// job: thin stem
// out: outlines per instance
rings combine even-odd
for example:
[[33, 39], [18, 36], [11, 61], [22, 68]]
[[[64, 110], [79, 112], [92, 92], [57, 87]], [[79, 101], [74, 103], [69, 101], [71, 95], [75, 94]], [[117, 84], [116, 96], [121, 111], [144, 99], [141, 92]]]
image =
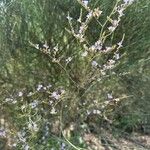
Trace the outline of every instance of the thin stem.
[[100, 34], [99, 39], [102, 40], [103, 31], [106, 25], [109, 20], [108, 18], [112, 18], [111, 17], [114, 13], [118, 4], [120, 0], [117, 0], [117, 1], [112, 11], [108, 17], [107, 18], [102, 27]]

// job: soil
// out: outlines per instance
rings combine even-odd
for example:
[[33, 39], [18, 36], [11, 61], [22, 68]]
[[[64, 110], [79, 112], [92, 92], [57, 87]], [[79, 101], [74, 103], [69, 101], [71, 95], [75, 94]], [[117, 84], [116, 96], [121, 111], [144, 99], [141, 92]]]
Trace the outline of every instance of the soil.
[[125, 135], [127, 136], [117, 137], [115, 138], [112, 134], [107, 131], [103, 131], [103, 132], [100, 136], [92, 134], [85, 134], [83, 139], [84, 139], [88, 146], [88, 150], [150, 150], [150, 135], [143, 135], [139, 133], [133, 133], [129, 136]]

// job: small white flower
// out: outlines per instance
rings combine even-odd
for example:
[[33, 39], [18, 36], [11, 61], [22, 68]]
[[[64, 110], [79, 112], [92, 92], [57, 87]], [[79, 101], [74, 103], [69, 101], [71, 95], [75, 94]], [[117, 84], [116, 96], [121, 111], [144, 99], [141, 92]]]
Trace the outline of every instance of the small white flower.
[[21, 131], [22, 132], [18, 132], [17, 135], [20, 141], [24, 143], [26, 142], [26, 138], [24, 138], [25, 134], [25, 132]]
[[32, 96], [34, 94], [31, 92], [29, 92], [27, 96]]
[[54, 47], [53, 48], [56, 53], [57, 52], [59, 51], [58, 44]]
[[48, 88], [44, 87], [43, 86], [43, 90], [46, 90]]
[[115, 55], [115, 59], [118, 60], [120, 57], [119, 53], [116, 53]]
[[103, 12], [98, 9], [100, 8], [95, 8], [93, 14], [94, 17], [99, 18], [102, 13]]
[[44, 85], [39, 84], [37, 88], [37, 91], [40, 91], [43, 86]]
[[122, 42], [121, 40], [118, 44], [117, 42], [118, 48], [119, 48], [123, 47]]
[[98, 65], [99, 64], [95, 61], [92, 61], [92, 65], [93, 67], [97, 67]]
[[122, 0], [125, 2], [123, 3], [128, 3], [130, 1], [128, 0]]
[[38, 103], [37, 99], [36, 101], [35, 99], [33, 102], [28, 105], [32, 106], [30, 107], [33, 108], [37, 107]]
[[38, 131], [39, 130], [37, 124], [33, 123], [33, 129], [34, 131]]
[[65, 150], [66, 148], [65, 149], [66, 145], [67, 144], [63, 143], [61, 145], [61, 150]]
[[131, 4], [135, 1], [133, 0], [124, 0], [124, 3], [127, 4]]
[[47, 49], [50, 47], [46, 44], [46, 43], [42, 46]]
[[94, 45], [93, 44], [90, 48], [91, 51], [95, 51], [100, 50], [98, 51], [102, 50], [102, 44], [101, 40], [99, 40], [95, 42]]
[[12, 103], [15, 104], [17, 103], [17, 100], [13, 100]]
[[51, 96], [57, 100], [61, 97], [60, 96], [57, 92], [54, 91]]
[[115, 63], [115, 60], [111, 59], [107, 62], [111, 65]]
[[83, 52], [81, 55], [82, 57], [86, 57], [88, 53], [87, 51]]
[[17, 143], [13, 143], [12, 146], [15, 147], [17, 146]]
[[25, 145], [24, 150], [29, 150], [30, 146], [29, 148], [29, 145]]
[[101, 70], [101, 73], [104, 77], [106, 74], [105, 70]]
[[26, 105], [22, 105], [21, 108], [22, 111], [24, 111], [22, 110], [26, 108]]
[[118, 98], [116, 98], [115, 101], [118, 102], [121, 100]]
[[99, 110], [95, 110], [94, 108], [93, 113], [94, 114], [101, 114], [101, 111]]
[[50, 83], [47, 87], [48, 89], [52, 87], [52, 85]]
[[19, 92], [18, 95], [20, 97], [24, 96], [23, 95], [23, 92]]
[[94, 45], [96, 50], [101, 50], [102, 48], [102, 43], [99, 39], [97, 42], [96, 41]]
[[62, 89], [60, 90], [62, 95], [63, 94], [65, 93], [65, 90]]
[[87, 14], [86, 18], [89, 19], [93, 16], [93, 12], [91, 11]]
[[110, 101], [105, 101], [104, 104], [106, 105], [103, 105], [103, 108], [110, 103], [108, 102]]
[[36, 132], [37, 130], [38, 132], [38, 127], [36, 123], [32, 122], [33, 123], [29, 123], [28, 126], [29, 130], [32, 130]]
[[14, 100], [11, 98], [7, 98], [6, 97], [5, 102], [12, 102]]
[[90, 48], [91, 51], [95, 51], [96, 50], [95, 45], [92, 45]]
[[67, 63], [71, 62], [72, 58], [73, 57], [68, 57], [66, 60]]
[[87, 111], [87, 115], [90, 115], [91, 113], [88, 109]]
[[114, 27], [117, 27], [119, 22], [118, 20], [113, 20], [112, 23]]
[[77, 20], [80, 24], [82, 21], [81, 22], [81, 17], [80, 16]]
[[68, 21], [71, 21], [72, 19], [72, 17], [70, 17], [69, 13], [67, 17]]
[[49, 101], [50, 106], [52, 103], [53, 105], [53, 101]]
[[122, 8], [118, 8], [117, 11], [119, 13], [119, 17], [121, 17], [125, 14], [123, 13], [124, 9], [123, 6]]
[[49, 113], [53, 114], [56, 114], [57, 113], [55, 108], [52, 108], [51, 112]]
[[83, 34], [83, 33], [86, 29], [87, 28], [85, 24], [86, 23], [82, 23], [82, 25], [81, 25], [79, 30], [79, 34]]
[[35, 48], [38, 49], [39, 49], [39, 44], [35, 44]]
[[83, 3], [86, 7], [88, 5], [89, 1], [90, 0], [83, 0]]
[[97, 80], [98, 82], [102, 80], [103, 79], [99, 78]]
[[112, 32], [117, 28], [113, 26], [109, 26], [111, 27], [108, 27], [108, 29], [111, 33]]
[[109, 100], [113, 99], [113, 97], [111, 93], [109, 93], [108, 92], [107, 97]]

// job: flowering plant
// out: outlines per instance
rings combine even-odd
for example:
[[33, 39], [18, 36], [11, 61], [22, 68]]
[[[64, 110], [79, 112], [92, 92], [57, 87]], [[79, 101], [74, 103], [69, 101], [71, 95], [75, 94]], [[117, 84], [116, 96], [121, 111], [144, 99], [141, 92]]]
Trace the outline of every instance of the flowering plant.
[[[32, 141], [37, 140], [41, 143], [46, 143], [47, 139], [51, 136], [50, 133], [63, 137], [66, 142], [76, 149], [80, 149], [67, 140], [71, 138], [71, 133], [75, 131], [77, 128], [84, 132], [82, 134], [90, 130], [90, 117], [93, 116], [96, 121], [91, 121], [97, 125], [101, 118], [104, 119], [111, 124], [114, 120], [110, 117], [110, 113], [121, 103], [121, 101], [128, 97], [124, 93], [124, 88], [120, 89], [116, 87], [110, 87], [109, 84], [110, 78], [113, 78], [113, 82], [117, 82], [118, 77], [125, 74], [117, 74], [115, 69], [118, 67], [121, 57], [120, 49], [122, 48], [125, 35], [123, 34], [121, 40], [112, 43], [114, 34], [121, 22], [125, 9], [134, 1], [124, 0], [125, 1], [117, 0], [111, 12], [104, 21], [101, 21], [101, 17], [103, 16], [103, 12], [100, 7], [92, 8], [91, 9], [89, 0], [76, 0], [81, 6], [80, 12], [78, 18], [74, 18], [68, 11], [67, 17], [68, 25], [65, 29], [70, 36], [74, 37], [74, 50], [70, 53], [63, 54], [64, 48], [59, 44], [50, 46], [47, 41], [41, 46], [40, 44], [29, 41], [30, 46], [49, 56], [51, 64], [54, 64], [54, 69], [58, 71], [58, 80], [61, 82], [51, 83], [39, 83], [33, 90], [23, 89], [16, 94], [6, 98], [3, 104], [16, 105], [17, 117], [18, 121], [20, 119], [22, 123], [19, 127], [20, 131], [16, 130], [14, 133], [16, 140], [15, 146], [18, 145], [25, 150], [34, 147]], [[99, 32], [98, 36], [90, 35], [90, 27], [93, 22], [97, 25], [96, 32]], [[66, 48], [66, 50], [70, 51], [70, 47]], [[65, 144], [61, 142], [63, 148]]]

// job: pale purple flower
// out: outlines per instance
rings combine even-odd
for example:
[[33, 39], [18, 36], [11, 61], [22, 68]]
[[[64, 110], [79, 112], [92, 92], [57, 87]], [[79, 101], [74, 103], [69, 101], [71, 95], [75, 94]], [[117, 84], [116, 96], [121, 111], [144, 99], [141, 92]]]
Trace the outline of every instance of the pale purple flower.
[[83, 34], [83, 33], [87, 27], [86, 27], [85, 23], [81, 23], [83, 24], [81, 25], [79, 30], [79, 34]]
[[135, 0], [123, 0], [125, 4], [132, 4], [134, 1]]
[[95, 61], [92, 61], [92, 65], [93, 67], [97, 67], [98, 65], [99, 64]]
[[99, 39], [95, 44], [96, 45], [94, 45], [96, 50], [101, 50], [102, 48], [102, 43]]
[[0, 137], [5, 137], [6, 136], [6, 132], [5, 131], [0, 129]]
[[67, 144], [63, 143], [61, 145], [61, 150], [65, 150], [66, 145]]

